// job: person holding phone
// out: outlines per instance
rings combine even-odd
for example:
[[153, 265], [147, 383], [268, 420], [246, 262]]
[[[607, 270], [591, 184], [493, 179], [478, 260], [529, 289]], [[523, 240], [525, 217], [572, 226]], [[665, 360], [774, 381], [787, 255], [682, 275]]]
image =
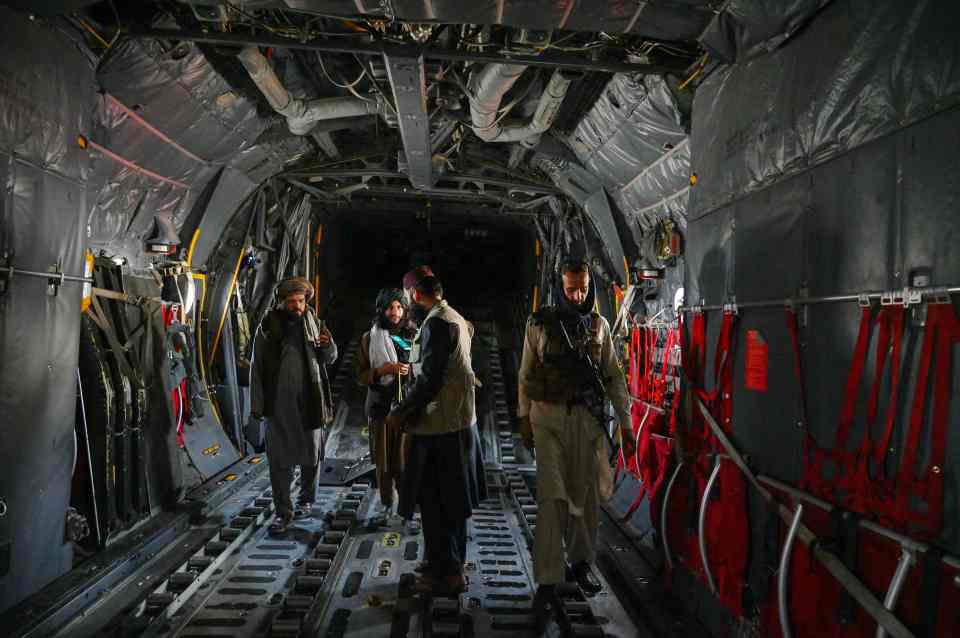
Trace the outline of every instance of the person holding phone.
[[[256, 339], [251, 378], [251, 419], [267, 418], [266, 451], [277, 520], [274, 530], [284, 531], [295, 517], [309, 515], [316, 495], [318, 469], [323, 456], [321, 428], [331, 423], [334, 415], [332, 395], [324, 368], [337, 359], [337, 347], [331, 334], [308, 304], [314, 293], [312, 285], [305, 278], [295, 277], [282, 281], [278, 288], [279, 305], [267, 314]], [[301, 467], [301, 486], [296, 511], [291, 501], [291, 484], [295, 466]]]
[[370, 454], [376, 468], [376, 478], [382, 506], [387, 513], [391, 513], [395, 503], [395, 493], [402, 467], [402, 433], [397, 429], [386, 428], [384, 421], [391, 408], [402, 400], [405, 379], [409, 378], [410, 369], [409, 358], [411, 336], [405, 326], [408, 307], [401, 289], [387, 288], [379, 291], [375, 304], [375, 314], [371, 329], [362, 335], [356, 363], [356, 378], [358, 384], [367, 388], [365, 410], [368, 423]]

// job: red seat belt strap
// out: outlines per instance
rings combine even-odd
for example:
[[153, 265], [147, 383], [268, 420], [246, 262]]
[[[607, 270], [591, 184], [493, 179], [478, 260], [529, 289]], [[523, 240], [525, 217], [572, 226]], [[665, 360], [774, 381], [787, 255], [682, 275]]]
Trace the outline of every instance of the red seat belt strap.
[[[928, 536], [935, 536], [941, 531], [943, 520], [943, 490], [945, 453], [951, 384], [953, 348], [960, 339], [960, 327], [951, 304], [929, 304], [926, 329], [921, 355], [918, 380], [915, 388], [908, 436], [897, 480], [896, 515], [898, 522], [905, 525], [911, 523], [919, 527], [918, 531]], [[915, 473], [924, 419], [927, 385], [934, 352], [936, 352], [929, 458], [926, 468], [919, 475]], [[911, 501], [914, 496], [926, 503], [926, 514], [912, 512]]]
[[868, 348], [873, 321], [870, 307], [863, 307], [858, 335], [851, 366], [846, 383], [839, 425], [837, 430], [834, 448], [834, 455], [839, 456], [845, 454], [855, 414], [857, 399]]
[[892, 315], [893, 347], [891, 358], [891, 384], [890, 395], [883, 432], [874, 450], [874, 462], [882, 472], [884, 460], [888, 451], [898, 408], [898, 399], [902, 364], [901, 358], [906, 311], [904, 307], [889, 307], [889, 311]]

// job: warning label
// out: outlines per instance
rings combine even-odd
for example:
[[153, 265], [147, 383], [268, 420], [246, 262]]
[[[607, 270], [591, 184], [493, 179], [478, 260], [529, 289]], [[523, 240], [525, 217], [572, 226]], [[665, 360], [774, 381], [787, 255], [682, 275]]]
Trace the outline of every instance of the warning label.
[[752, 391], [767, 392], [768, 388], [768, 345], [758, 330], [747, 330], [747, 343], [745, 373], [745, 388]]

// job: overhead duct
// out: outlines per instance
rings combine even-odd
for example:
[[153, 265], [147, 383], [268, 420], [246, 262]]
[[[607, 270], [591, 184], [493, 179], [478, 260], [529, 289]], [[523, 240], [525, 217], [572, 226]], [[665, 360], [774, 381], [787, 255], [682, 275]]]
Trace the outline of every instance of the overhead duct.
[[259, 52], [258, 48], [250, 46], [243, 49], [238, 55], [239, 59], [275, 111], [286, 117], [290, 132], [296, 135], [307, 135], [318, 121], [357, 117], [380, 113], [382, 109], [380, 101], [369, 101], [354, 97], [341, 97], [321, 98], [307, 101], [293, 97], [279, 80], [268, 60]]
[[527, 124], [500, 125], [498, 115], [503, 98], [527, 67], [522, 65], [512, 65], [495, 63], [488, 65], [473, 76], [471, 84], [472, 95], [471, 102], [471, 120], [474, 133], [483, 141], [492, 142], [520, 142], [528, 149], [535, 147], [539, 141], [541, 135], [550, 128], [571, 83], [578, 75], [569, 71], [559, 69], [554, 72], [541, 97], [534, 115]]

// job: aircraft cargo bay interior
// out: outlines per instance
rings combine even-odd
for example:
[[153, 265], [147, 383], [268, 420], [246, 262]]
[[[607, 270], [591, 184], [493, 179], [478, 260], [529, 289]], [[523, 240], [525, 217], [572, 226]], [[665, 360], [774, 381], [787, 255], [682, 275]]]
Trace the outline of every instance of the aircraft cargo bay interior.
[[0, 633], [23, 638], [323, 637], [942, 638], [960, 635], [960, 50], [960, 4], [945, 0], [10, 0], [0, 3]]

